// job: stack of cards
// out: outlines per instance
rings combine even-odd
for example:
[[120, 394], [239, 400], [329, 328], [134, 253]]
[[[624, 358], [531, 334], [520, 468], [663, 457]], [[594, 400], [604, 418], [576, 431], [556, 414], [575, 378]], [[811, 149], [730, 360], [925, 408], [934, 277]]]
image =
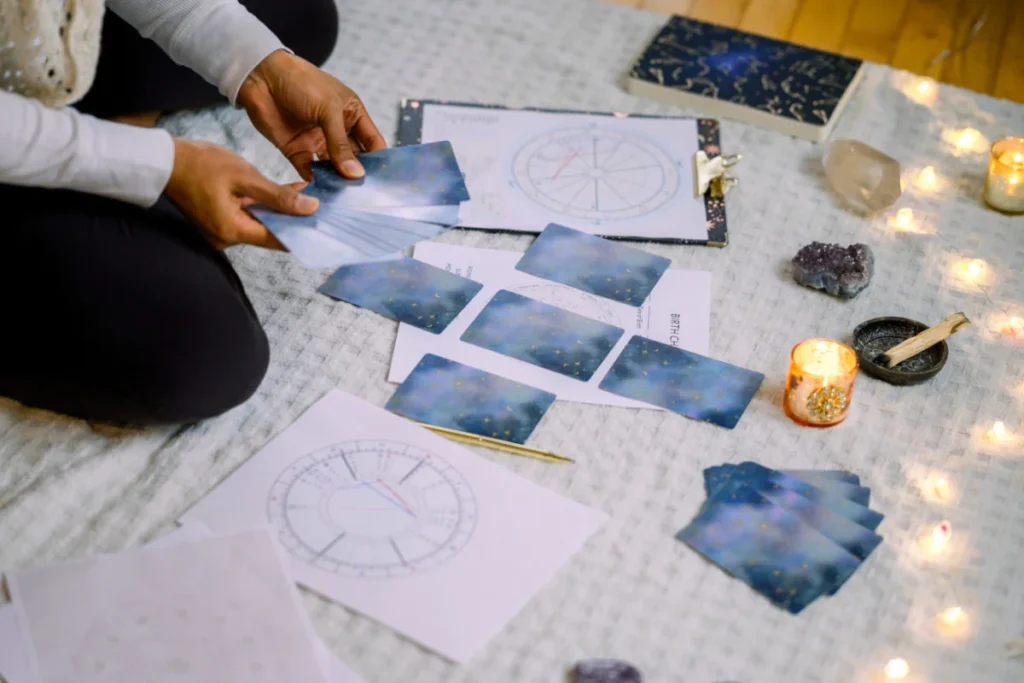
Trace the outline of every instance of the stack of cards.
[[302, 191], [320, 201], [319, 209], [312, 216], [298, 217], [276, 213], [264, 207], [251, 207], [250, 212], [268, 228], [306, 267], [318, 269], [390, 258], [408, 246], [435, 236], [445, 229], [459, 223], [459, 205], [470, 198], [450, 143], [438, 142], [430, 144], [395, 148], [363, 154], [359, 158], [366, 172], [363, 179], [349, 181], [336, 172], [330, 162], [318, 161], [313, 164], [313, 181]]
[[749, 461], [738, 465], [723, 465], [705, 470], [704, 475], [708, 498], [695, 520], [677, 534], [677, 538], [762, 594], [777, 606], [796, 614], [822, 595], [833, 595], [883, 540], [875, 531], [884, 516], [868, 508], [870, 489], [861, 486], [857, 475], [841, 470], [803, 471], [776, 471]]

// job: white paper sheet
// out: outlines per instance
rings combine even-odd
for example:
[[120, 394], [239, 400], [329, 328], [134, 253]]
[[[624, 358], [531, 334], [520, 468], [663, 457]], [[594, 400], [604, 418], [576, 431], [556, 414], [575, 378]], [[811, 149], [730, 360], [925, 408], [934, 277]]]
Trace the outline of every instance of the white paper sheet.
[[698, 147], [697, 122], [693, 119], [665, 119], [506, 110], [426, 103], [423, 107], [422, 142], [450, 140], [464, 172], [471, 199], [461, 206], [460, 223], [467, 226], [538, 233], [551, 221], [595, 234], [656, 239], [707, 240], [707, 216], [703, 198], [694, 196], [692, 162]]
[[[390, 382], [401, 383], [426, 353], [432, 353], [554, 393], [561, 400], [633, 408], [658, 409], [650, 405], [633, 401], [600, 390], [599, 385], [631, 337], [636, 334], [704, 355], [709, 355], [711, 272], [678, 269], [667, 271], [642, 307], [636, 308], [514, 270], [522, 253], [434, 243], [422, 243], [413, 250], [416, 259], [482, 283], [484, 287], [443, 333], [434, 334], [403, 323], [399, 327], [388, 378]], [[626, 331], [589, 382], [583, 382], [460, 340], [461, 335], [499, 289], [506, 289], [622, 328]]]
[[[17, 620], [17, 612], [12, 604], [0, 606], [0, 678], [7, 683], [37, 683], [37, 679], [31, 669], [29, 658], [29, 647], [23, 635]], [[366, 683], [363, 679], [345, 664], [317, 637], [314, 644], [330, 683]], [[158, 547], [208, 538], [213, 535], [203, 524], [191, 523], [180, 527], [151, 543], [149, 547]]]
[[454, 661], [466, 661], [501, 629], [602, 524], [607, 516], [549, 491], [405, 419], [337, 390], [330, 392], [185, 515], [184, 522], [199, 521], [220, 534], [269, 518], [292, 557], [293, 572], [301, 584], [391, 627]]
[[267, 529], [241, 531], [222, 537], [144, 548], [12, 572], [7, 576], [11, 597], [28, 643], [33, 672], [39, 683], [123, 683], [144, 676], [147, 683], [176, 683], [183, 679], [224, 683], [278, 683], [282, 680], [327, 681], [313, 631], [285, 565], [284, 555]]

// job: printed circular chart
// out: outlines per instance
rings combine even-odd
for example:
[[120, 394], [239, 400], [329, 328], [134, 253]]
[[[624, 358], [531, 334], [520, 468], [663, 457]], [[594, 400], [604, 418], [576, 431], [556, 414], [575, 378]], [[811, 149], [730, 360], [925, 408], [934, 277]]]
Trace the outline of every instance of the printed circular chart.
[[621, 326], [622, 322], [607, 301], [582, 291], [564, 285], [553, 283], [523, 285], [510, 288], [517, 294], [540, 301], [577, 314], [615, 326]]
[[557, 130], [534, 139], [519, 151], [513, 162], [513, 180], [525, 194], [544, 207], [562, 214], [596, 222], [636, 218], [655, 211], [671, 199], [679, 188], [679, 173], [673, 160], [656, 145], [638, 136], [609, 131], [596, 127]]
[[472, 535], [477, 519], [476, 499], [465, 478], [443, 459], [420, 448], [402, 443], [377, 440], [343, 442], [311, 453], [293, 463], [275, 481], [268, 497], [268, 515], [285, 548], [300, 561], [325, 571], [356, 578], [385, 579], [414, 575], [437, 566], [462, 551]]

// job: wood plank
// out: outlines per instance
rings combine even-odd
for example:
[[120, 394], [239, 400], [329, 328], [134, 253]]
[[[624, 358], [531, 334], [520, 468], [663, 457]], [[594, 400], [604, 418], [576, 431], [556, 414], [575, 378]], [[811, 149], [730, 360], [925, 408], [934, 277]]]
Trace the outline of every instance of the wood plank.
[[641, 0], [608, 0], [613, 3], [624, 6], [636, 8], [639, 7]]
[[836, 52], [841, 49], [842, 43], [852, 16], [856, 0], [804, 0], [798, 12], [790, 33], [789, 41], [799, 44], [827, 51]]
[[749, 0], [739, 23], [739, 29], [752, 33], [782, 40], [787, 40], [800, 5], [802, 0]]
[[640, 0], [639, 6], [643, 9], [654, 12], [670, 15], [677, 15], [688, 16], [692, 9], [695, 0]]
[[1017, 0], [1010, 19], [1002, 48], [1002, 54], [996, 79], [992, 94], [998, 97], [1024, 103], [1024, 2]]
[[935, 56], [953, 45], [957, 12], [956, 3], [949, 0], [910, 0], [903, 27], [899, 35], [895, 52], [890, 63], [895, 68], [908, 70], [914, 73], [937, 78], [941, 76], [942, 64], [928, 64]]
[[984, 20], [978, 32], [962, 51], [949, 55], [942, 63], [942, 81], [985, 93], [991, 93], [995, 84], [1000, 63], [1000, 59], [1014, 0], [959, 0], [954, 46], [961, 46], [970, 38], [972, 30], [980, 18]]
[[738, 26], [749, 0], [696, 0], [689, 14], [693, 18], [734, 28]]
[[848, 26], [840, 51], [846, 54], [862, 59], [887, 64], [895, 52], [896, 42], [901, 30], [909, 0], [858, 0]]

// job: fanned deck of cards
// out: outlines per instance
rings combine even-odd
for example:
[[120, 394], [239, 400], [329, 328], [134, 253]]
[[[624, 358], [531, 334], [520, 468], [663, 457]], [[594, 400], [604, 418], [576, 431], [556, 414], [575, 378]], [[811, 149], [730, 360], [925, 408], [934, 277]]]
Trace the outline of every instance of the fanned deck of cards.
[[883, 539], [875, 531], [884, 516], [867, 507], [871, 490], [861, 486], [858, 475], [840, 470], [812, 471], [777, 471], [752, 462], [728, 464], [706, 469], [703, 474], [708, 498], [693, 522], [678, 533], [677, 538], [763, 595], [775, 605], [796, 614], [823, 595], [834, 595]]
[[302, 192], [318, 199], [321, 205], [311, 216], [292, 216], [275, 212], [260, 206], [250, 207], [249, 212], [264, 224], [306, 267], [314, 269], [329, 268], [390, 258], [408, 246], [433, 237], [458, 223], [460, 204], [470, 199], [461, 170], [448, 141], [394, 148], [359, 155], [366, 176], [356, 181], [340, 176], [329, 161], [313, 162], [313, 179]]

